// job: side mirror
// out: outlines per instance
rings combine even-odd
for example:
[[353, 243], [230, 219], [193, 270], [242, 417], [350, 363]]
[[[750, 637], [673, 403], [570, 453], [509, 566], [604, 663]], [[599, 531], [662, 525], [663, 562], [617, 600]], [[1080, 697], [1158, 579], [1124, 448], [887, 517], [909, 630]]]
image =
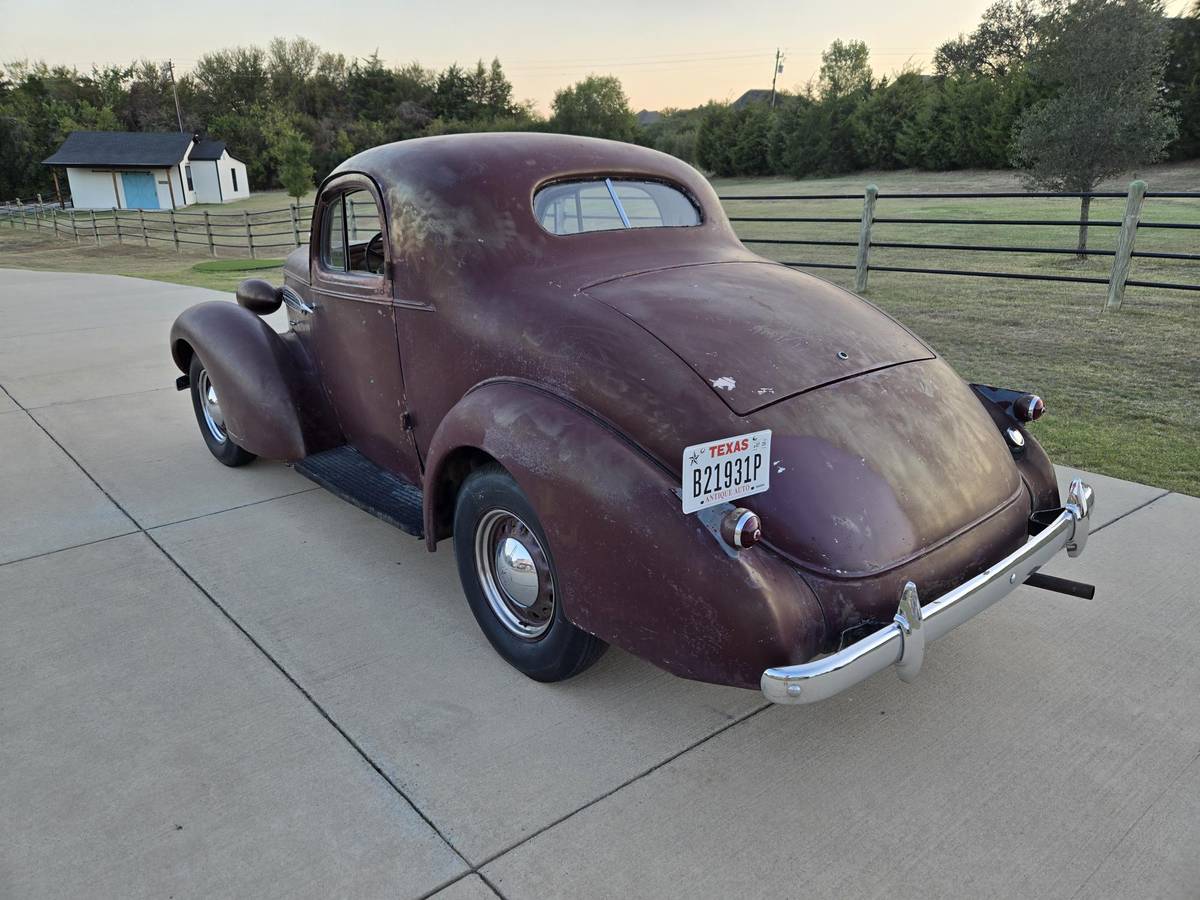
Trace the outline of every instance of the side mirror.
[[276, 288], [266, 281], [261, 279], [247, 279], [240, 283], [236, 292], [237, 303], [257, 315], [264, 316], [273, 313], [279, 309], [282, 303], [282, 289]]

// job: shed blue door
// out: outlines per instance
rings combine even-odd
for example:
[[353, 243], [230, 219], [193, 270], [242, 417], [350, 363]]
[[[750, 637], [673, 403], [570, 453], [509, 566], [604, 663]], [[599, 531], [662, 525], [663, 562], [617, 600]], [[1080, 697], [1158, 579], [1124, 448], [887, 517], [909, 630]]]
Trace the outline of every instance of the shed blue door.
[[121, 177], [125, 196], [125, 204], [127, 208], [158, 209], [159, 205], [155, 178], [153, 174], [146, 173], [124, 172]]

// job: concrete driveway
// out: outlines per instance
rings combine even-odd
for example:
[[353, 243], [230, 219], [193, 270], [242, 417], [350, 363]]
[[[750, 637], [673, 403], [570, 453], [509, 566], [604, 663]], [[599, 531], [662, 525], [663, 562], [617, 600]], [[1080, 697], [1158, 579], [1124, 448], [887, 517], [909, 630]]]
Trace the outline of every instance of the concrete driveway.
[[278, 463], [224, 469], [203, 448], [186, 394], [175, 392], [165, 336], [175, 314], [214, 292], [117, 277], [0, 270], [0, 797], [0, 897], [765, 897], [1200, 897], [1200, 500], [1095, 475], [1099, 527], [1079, 561], [1057, 560], [1047, 571], [1098, 583], [1093, 602], [1025, 589], [931, 647], [918, 684], [904, 685], [890, 671], [819, 707], [772, 708], [755, 693], [680, 681], [616, 650], [583, 676], [558, 686], [539, 685], [513, 672], [488, 647], [462, 599], [449, 547], [431, 555], [416, 541], [325, 493]]

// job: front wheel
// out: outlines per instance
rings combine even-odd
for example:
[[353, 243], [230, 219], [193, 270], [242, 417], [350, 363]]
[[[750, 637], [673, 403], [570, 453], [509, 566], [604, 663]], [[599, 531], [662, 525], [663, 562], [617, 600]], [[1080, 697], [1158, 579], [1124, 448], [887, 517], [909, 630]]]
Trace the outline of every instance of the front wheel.
[[193, 406], [202, 437], [213, 456], [224, 465], [232, 467], [242, 466], [256, 459], [256, 455], [235, 444], [226, 432], [224, 415], [217, 392], [211, 382], [206, 368], [198, 355], [193, 355], [189, 369], [189, 379]]
[[454, 519], [454, 549], [463, 589], [476, 620], [496, 651], [510, 664], [532, 679], [549, 683], [570, 678], [593, 664], [608, 646], [604, 642], [569, 623], [562, 612], [560, 587], [547, 538], [532, 506], [510, 475], [496, 464], [471, 472], [458, 494]]

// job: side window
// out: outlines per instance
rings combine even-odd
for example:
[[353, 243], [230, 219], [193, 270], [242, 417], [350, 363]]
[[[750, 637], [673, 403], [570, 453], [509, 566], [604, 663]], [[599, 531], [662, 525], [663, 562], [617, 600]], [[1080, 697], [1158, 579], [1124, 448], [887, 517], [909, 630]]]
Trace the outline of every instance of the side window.
[[238, 183], [237, 172], [236, 168], [231, 168], [231, 174], [233, 191], [236, 192], [238, 191]]
[[372, 194], [363, 188], [340, 193], [326, 208], [322, 225], [322, 262], [326, 269], [368, 275], [383, 275], [385, 270], [385, 257], [384, 240], [378, 206]]
[[327, 268], [340, 271], [346, 271], [346, 244], [342, 197], [339, 197], [326, 208], [322, 231], [322, 261]]

